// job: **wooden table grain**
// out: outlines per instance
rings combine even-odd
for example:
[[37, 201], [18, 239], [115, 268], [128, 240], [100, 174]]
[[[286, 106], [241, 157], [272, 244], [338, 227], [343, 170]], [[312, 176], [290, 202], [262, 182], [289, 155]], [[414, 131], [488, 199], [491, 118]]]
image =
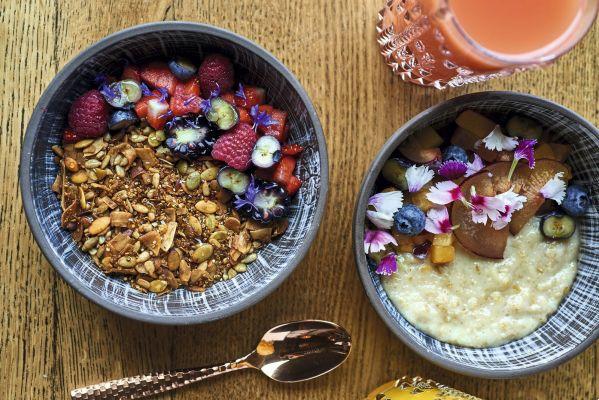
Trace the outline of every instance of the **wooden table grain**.
[[[359, 399], [380, 383], [405, 374], [426, 376], [487, 399], [596, 399], [599, 394], [599, 344], [595, 344], [573, 360], [552, 371], [521, 379], [500, 381], [469, 378], [443, 370], [417, 356], [392, 335], [369, 304], [356, 272], [351, 247], [351, 217], [361, 179], [380, 146], [400, 125], [425, 108], [461, 94], [485, 90], [512, 90], [535, 94], [565, 105], [597, 125], [599, 121], [599, 25], [595, 27], [578, 47], [549, 68], [487, 83], [439, 92], [405, 84], [392, 75], [377, 52], [374, 27], [381, 0], [297, 0], [293, 1], [241, 0], [222, 1], [120, 0], [91, 1], [75, 0], [0, 0], [0, 257], [0, 399], [67, 399], [70, 389], [108, 379], [159, 369], [209, 364], [230, 359], [245, 353], [268, 327], [287, 320], [318, 318], [336, 321], [351, 331], [356, 347], [345, 366], [315, 381], [292, 385], [276, 384], [255, 373], [243, 372], [161, 397], [165, 399]], [[183, 20], [209, 23], [243, 34], [272, 52], [296, 74], [316, 106], [327, 138], [330, 160], [330, 193], [326, 213], [314, 246], [296, 271], [273, 295], [243, 313], [212, 324], [188, 327], [160, 327], [131, 321], [114, 315], [82, 298], [61, 280], [41, 254], [31, 235], [22, 210], [17, 176], [20, 147], [24, 131], [37, 99], [59, 69], [81, 50], [106, 35], [135, 24], [164, 20]]]

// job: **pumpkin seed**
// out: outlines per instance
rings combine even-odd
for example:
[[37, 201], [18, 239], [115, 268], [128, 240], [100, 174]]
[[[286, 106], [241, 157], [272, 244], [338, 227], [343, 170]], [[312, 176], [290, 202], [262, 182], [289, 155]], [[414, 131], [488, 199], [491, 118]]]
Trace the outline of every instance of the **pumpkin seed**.
[[89, 159], [84, 163], [84, 167], [88, 169], [90, 169], [97, 168], [101, 166], [101, 162], [99, 160], [95, 159]]
[[64, 160], [64, 162], [65, 168], [71, 172], [75, 172], [79, 171], [79, 167], [77, 161], [74, 159], [70, 157], [66, 157]]
[[239, 264], [235, 265], [234, 270], [237, 272], [242, 273], [247, 271], [247, 265], [244, 263], [237, 263]]
[[201, 200], [195, 204], [195, 208], [199, 211], [206, 214], [212, 214], [216, 212], [218, 208], [216, 203], [215, 203], [211, 201]]
[[202, 244], [195, 249], [191, 256], [193, 261], [197, 263], [201, 263], [209, 259], [212, 255], [214, 250], [212, 245], [208, 244]]
[[218, 168], [216, 167], [212, 167], [205, 170], [201, 173], [201, 178], [206, 181], [210, 181], [216, 179], [216, 178], [218, 174]]
[[91, 224], [88, 229], [89, 234], [94, 236], [97, 235], [105, 230], [110, 224], [110, 218], [109, 216], [105, 216], [94, 220]]
[[242, 260], [243, 263], [248, 264], [254, 262], [257, 258], [257, 257], [256, 253], [252, 253], [248, 255], [243, 259]]
[[88, 176], [86, 172], [84, 171], [80, 171], [78, 172], [77, 172], [71, 176], [71, 181], [76, 184], [80, 184], [85, 182], [88, 180]]
[[182, 174], [186, 174], [188, 170], [188, 162], [184, 160], [179, 160], [176, 164], [176, 168], [178, 172]]
[[187, 176], [186, 181], [185, 183], [187, 188], [191, 191], [197, 189], [201, 182], [201, 174], [196, 171], [194, 171]]
[[167, 285], [167, 281], [159, 279], [158, 279], [156, 280], [155, 280], [150, 283], [149, 290], [154, 293], [160, 293], [164, 291], [166, 289]]
[[137, 259], [132, 256], [124, 256], [118, 259], [117, 263], [118, 265], [125, 268], [133, 268], [136, 264], [136, 260]]
[[82, 149], [90, 145], [94, 142], [94, 139], [86, 139], [78, 141], [74, 144], [74, 148], [77, 149]]

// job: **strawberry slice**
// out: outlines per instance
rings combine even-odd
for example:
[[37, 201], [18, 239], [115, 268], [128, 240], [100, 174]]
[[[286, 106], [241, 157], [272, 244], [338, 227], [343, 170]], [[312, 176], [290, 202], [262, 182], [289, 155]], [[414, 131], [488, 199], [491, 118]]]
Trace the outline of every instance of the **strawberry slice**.
[[290, 196], [294, 195], [299, 189], [302, 185], [302, 181], [298, 178], [297, 177], [292, 175], [285, 186], [285, 189]]
[[301, 145], [297, 144], [290, 144], [282, 147], [282, 151], [281, 149], [283, 155], [295, 156], [301, 153], [304, 149]]
[[147, 114], [146, 118], [150, 126], [155, 129], [158, 130], [162, 129], [165, 125], [172, 117], [172, 113], [169, 109], [169, 104], [165, 101], [163, 101], [159, 98], [151, 98], [147, 103]]
[[140, 68], [136, 66], [132, 65], [127, 65], [123, 70], [121, 77], [121, 80], [127, 79], [131, 79], [136, 81], [139, 82], [141, 81]]
[[244, 108], [249, 111], [251, 107], [255, 105], [262, 105], [265, 100], [265, 89], [259, 87], [249, 86], [243, 86], [243, 90], [244, 96], [238, 96], [237, 93], [234, 95], [235, 105]]
[[140, 75], [141, 79], [153, 88], [165, 88], [171, 97], [175, 92], [178, 81], [176, 77], [172, 73], [166, 63], [160, 62], [153, 62], [141, 69]]
[[266, 105], [260, 105], [258, 108], [259, 111], [264, 111], [268, 113], [270, 117], [276, 123], [266, 126], [262, 125], [258, 127], [259, 132], [265, 135], [273, 136], [277, 139], [282, 143], [286, 141], [287, 137], [287, 128], [286, 126], [287, 112], [273, 108], [272, 106]]
[[202, 99], [199, 97], [200, 89], [197, 79], [191, 79], [186, 82], [179, 82], [175, 88], [175, 92], [170, 101], [170, 108], [174, 116], [181, 116], [193, 113], [195, 114], [200, 113], [200, 104]]
[[239, 118], [239, 122], [242, 123], [246, 123], [250, 125], [253, 125], [253, 120], [247, 110], [243, 108], [237, 108], [237, 110]]
[[290, 156], [283, 156], [279, 163], [275, 167], [273, 179], [276, 183], [283, 187], [285, 187], [293, 174], [296, 164], [296, 159]]
[[138, 116], [140, 119], [145, 118], [147, 117], [148, 111], [148, 101], [154, 98], [159, 98], [161, 97], [161, 93], [157, 90], [153, 90], [151, 94], [146, 96], [143, 96], [139, 101], [135, 103], [135, 111]]
[[219, 97], [226, 101], [230, 104], [232, 105], [236, 105], [235, 97], [234, 93], [230, 92], [228, 92], [220, 95]]

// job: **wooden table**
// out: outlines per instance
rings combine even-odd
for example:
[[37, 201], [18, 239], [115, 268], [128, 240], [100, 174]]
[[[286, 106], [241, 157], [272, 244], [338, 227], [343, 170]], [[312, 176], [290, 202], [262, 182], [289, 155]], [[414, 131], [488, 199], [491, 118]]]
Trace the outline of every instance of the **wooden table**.
[[[380, 383], [405, 374], [426, 376], [487, 399], [595, 399], [599, 394], [599, 344], [595, 344], [573, 360], [552, 371], [519, 380], [495, 381], [464, 377], [439, 368], [417, 356], [392, 335], [369, 304], [356, 273], [351, 246], [351, 218], [360, 180], [380, 146], [399, 126], [420, 111], [443, 100], [471, 92], [498, 89], [532, 93], [568, 106], [597, 125], [599, 121], [599, 25], [595, 27], [582, 43], [551, 68], [465, 88], [438, 91], [405, 84], [392, 75], [377, 52], [374, 25], [383, 0], [211, 1], [126, 0], [89, 2], [78, 0], [34, 1], [0, 0], [0, 110], [0, 172], [3, 184], [0, 195], [0, 266], [3, 277], [0, 284], [0, 399], [66, 399], [71, 388], [152, 370], [208, 364], [230, 359], [246, 352], [269, 326], [288, 320], [315, 317], [339, 322], [353, 334], [355, 346], [349, 361], [341, 368], [321, 379], [294, 385], [276, 384], [253, 372], [220, 378], [161, 398], [184, 399], [359, 399]], [[223, 321], [195, 327], [162, 327], [143, 324], [118, 317], [87, 301], [64, 283], [42, 256], [31, 235], [22, 211], [17, 175], [20, 146], [28, 120], [40, 94], [63, 65], [84, 48], [108, 34], [136, 24], [161, 20], [184, 20], [210, 23], [238, 32], [270, 50], [298, 76], [317, 108], [328, 142], [331, 175], [329, 201], [319, 235], [307, 258], [276, 292], [251, 309]]]

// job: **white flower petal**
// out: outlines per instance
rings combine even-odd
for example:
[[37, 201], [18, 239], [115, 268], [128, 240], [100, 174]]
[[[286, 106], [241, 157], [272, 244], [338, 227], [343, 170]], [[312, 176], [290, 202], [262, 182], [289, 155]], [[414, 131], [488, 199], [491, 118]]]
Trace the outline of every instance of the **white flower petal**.
[[509, 137], [503, 134], [499, 125], [496, 125], [492, 132], [482, 140], [486, 148], [490, 150], [500, 151], [507, 150], [511, 151], [511, 150], [515, 149], [518, 144], [518, 142], [516, 138]]
[[551, 199], [555, 201], [559, 204], [561, 204], [565, 196], [566, 190], [566, 183], [560, 178], [563, 178], [563, 172], [559, 172], [552, 178], [541, 188], [539, 192], [543, 197], [547, 199]]
[[390, 192], [386, 192], [378, 193], [370, 197], [368, 204], [371, 205], [379, 212], [392, 215], [403, 206], [403, 193], [400, 191], [392, 191]]
[[434, 176], [434, 171], [430, 170], [428, 166], [419, 166], [411, 165], [406, 171], [405, 175], [408, 186], [409, 192], [417, 192], [425, 185], [432, 180]]
[[481, 158], [475, 152], [474, 156], [474, 159], [472, 163], [468, 162], [467, 165], [467, 170], [465, 174], [465, 177], [469, 177], [480, 171], [480, 170], [484, 168], [484, 164]]
[[442, 228], [445, 227], [450, 229], [449, 215], [448, 211], [446, 207], [435, 207], [430, 209], [427, 213], [427, 217], [425, 221], [425, 230], [429, 232], [435, 234], [439, 234], [446, 233], [448, 232]]
[[426, 196], [428, 200], [436, 204], [445, 205], [450, 203], [462, 197], [459, 186], [452, 181], [444, 181], [438, 183], [434, 186], [430, 188], [429, 192]]
[[369, 209], [366, 213], [368, 218], [374, 225], [380, 229], [391, 229], [393, 222], [393, 215], [392, 215], [370, 210]]

